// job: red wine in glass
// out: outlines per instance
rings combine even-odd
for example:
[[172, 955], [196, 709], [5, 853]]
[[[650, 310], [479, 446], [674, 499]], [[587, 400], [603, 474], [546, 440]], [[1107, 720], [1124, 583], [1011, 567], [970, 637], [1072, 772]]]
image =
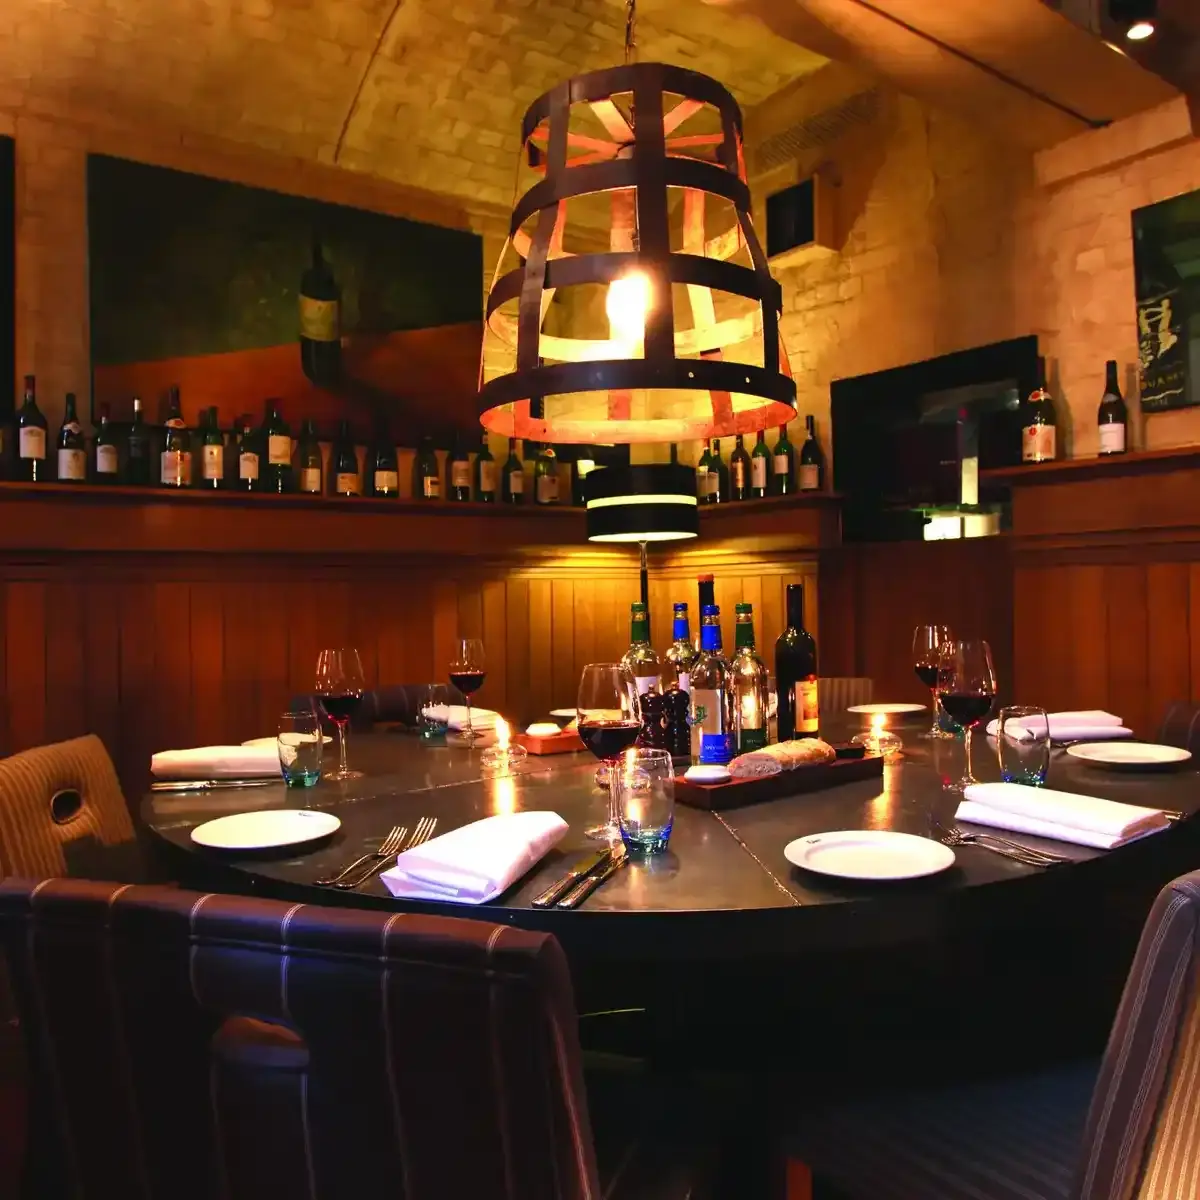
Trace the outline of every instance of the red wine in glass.
[[586, 748], [597, 758], [603, 761], [615, 760], [634, 743], [641, 730], [640, 722], [600, 720], [601, 721], [583, 721], [578, 724], [578, 732]]
[[361, 772], [348, 768], [346, 750], [346, 737], [349, 720], [360, 706], [365, 686], [365, 679], [358, 652], [350, 647], [322, 649], [318, 655], [314, 691], [323, 709], [336, 726], [339, 765], [337, 770], [327, 775], [330, 779], [347, 780], [361, 777]]
[[915, 672], [918, 678], [925, 687], [931, 691], [935, 690], [938, 677], [938, 668], [936, 663], [930, 664], [917, 664], [915, 667]]
[[930, 692], [931, 698], [932, 718], [930, 731], [922, 737], [933, 739], [952, 736], [943, 732], [939, 726], [938, 711], [938, 693], [939, 669], [943, 652], [952, 641], [952, 633], [946, 625], [924, 624], [914, 628], [912, 643], [912, 659], [917, 677]]
[[948, 692], [942, 691], [939, 695], [939, 700], [946, 712], [956, 723], [965, 728], [976, 724], [986, 716], [992, 707], [993, 696], [989, 694]]
[[486, 677], [486, 672], [482, 670], [468, 670], [460, 671], [450, 670], [449, 676], [451, 683], [465, 696], [470, 696], [482, 686]]
[[482, 640], [473, 638], [461, 638], [456, 641], [454, 656], [448, 668], [448, 676], [453, 685], [463, 694], [466, 704], [466, 728], [459, 730], [459, 737], [470, 746], [481, 736], [474, 731], [471, 713], [471, 695], [483, 685], [486, 677], [486, 659]]
[[965, 766], [963, 777], [953, 789], [963, 791], [976, 782], [972, 770], [972, 748], [974, 727], [990, 712], [997, 689], [997, 679], [988, 642], [971, 638], [947, 643], [939, 659], [939, 674], [937, 686], [937, 697], [946, 713], [964, 729]]
[[362, 698], [361, 693], [350, 693], [326, 694], [318, 693], [318, 698], [323, 708], [331, 720], [339, 724], [348, 722], [361, 705]]

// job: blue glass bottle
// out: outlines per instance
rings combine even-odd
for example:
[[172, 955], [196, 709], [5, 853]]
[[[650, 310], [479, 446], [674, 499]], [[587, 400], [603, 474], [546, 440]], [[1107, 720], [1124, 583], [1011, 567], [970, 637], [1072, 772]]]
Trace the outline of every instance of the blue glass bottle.
[[702, 607], [701, 651], [691, 670], [692, 742], [692, 758], [703, 764], [725, 764], [734, 756], [733, 738], [732, 701], [728, 680], [729, 665], [723, 654], [719, 608], [715, 604]]

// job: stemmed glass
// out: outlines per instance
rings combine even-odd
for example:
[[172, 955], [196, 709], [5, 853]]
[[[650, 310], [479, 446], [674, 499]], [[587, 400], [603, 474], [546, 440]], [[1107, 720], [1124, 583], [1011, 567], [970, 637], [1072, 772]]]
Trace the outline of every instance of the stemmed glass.
[[483, 736], [473, 730], [470, 698], [484, 683], [486, 676], [486, 661], [482, 639], [472, 638], [461, 638], [456, 641], [455, 653], [449, 667], [449, 677], [451, 682], [464, 696], [466, 704], [466, 728], [460, 732], [460, 737], [470, 745]]
[[587, 664], [582, 670], [577, 699], [578, 732], [584, 744], [595, 757], [608, 765], [609, 809], [607, 822], [584, 830], [587, 837], [600, 840], [614, 840], [620, 836], [618, 819], [616, 778], [621, 754], [633, 744], [641, 730], [640, 706], [636, 681], [631, 671], [620, 663]]
[[938, 714], [938, 672], [941, 653], [944, 647], [952, 641], [952, 633], [947, 625], [923, 624], [914, 629], [912, 653], [915, 673], [920, 680], [931, 692], [932, 724], [929, 732], [920, 736], [924, 738], [948, 738], [954, 736], [940, 729]]
[[938, 672], [938, 699], [951, 718], [965, 728], [965, 770], [962, 779], [948, 790], [961, 791], [977, 782], [972, 773], [971, 745], [974, 727], [986, 718], [994, 702], [997, 684], [990, 648], [985, 640], [948, 641], [940, 655]]
[[340, 780], [361, 778], [363, 773], [347, 768], [346, 731], [350, 719], [360, 706], [365, 685], [363, 670], [357, 649], [346, 647], [320, 650], [316, 670], [315, 692], [324, 712], [335, 725], [337, 733], [339, 764], [338, 770], [325, 778]]

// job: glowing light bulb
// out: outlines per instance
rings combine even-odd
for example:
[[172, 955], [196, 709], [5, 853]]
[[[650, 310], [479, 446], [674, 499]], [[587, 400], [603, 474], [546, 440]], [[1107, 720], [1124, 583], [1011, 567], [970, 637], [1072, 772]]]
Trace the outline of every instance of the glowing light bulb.
[[651, 292], [649, 280], [641, 271], [635, 271], [616, 279], [609, 285], [606, 298], [606, 312], [610, 325], [611, 335], [614, 339], [631, 343], [641, 342], [644, 338], [645, 318], [650, 306]]
[[1141, 20], [1133, 23], [1126, 32], [1126, 39], [1133, 41], [1138, 41], [1145, 40], [1153, 36], [1156, 31], [1155, 25], [1152, 21], [1146, 20]]

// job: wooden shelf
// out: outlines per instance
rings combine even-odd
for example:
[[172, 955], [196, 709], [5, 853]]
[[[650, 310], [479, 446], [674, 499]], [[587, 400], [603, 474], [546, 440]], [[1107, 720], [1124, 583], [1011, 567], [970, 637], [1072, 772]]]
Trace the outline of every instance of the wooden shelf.
[[842, 498], [841, 494], [828, 491], [804, 491], [787, 495], [740, 501], [730, 501], [715, 505], [701, 505], [699, 509], [702, 520], [709, 518], [718, 519], [742, 514], [776, 512], [791, 509], [809, 508], [822, 505], [839, 503]]
[[1118, 455], [1079, 458], [979, 471], [980, 482], [1019, 487], [1051, 482], [1061, 483], [1104, 476], [1113, 477], [1165, 472], [1188, 466], [1200, 460], [1200, 445], [1136, 451]]

